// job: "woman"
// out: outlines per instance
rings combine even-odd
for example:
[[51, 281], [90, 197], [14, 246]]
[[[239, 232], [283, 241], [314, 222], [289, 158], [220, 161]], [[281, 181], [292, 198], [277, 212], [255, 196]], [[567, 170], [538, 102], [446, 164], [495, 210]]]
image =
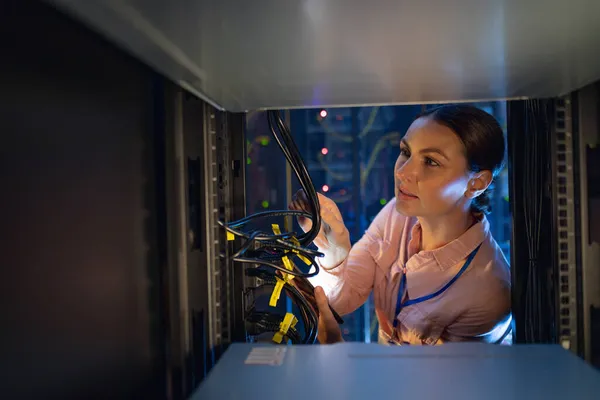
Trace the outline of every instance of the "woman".
[[[491, 115], [475, 107], [464, 105], [442, 106], [424, 113], [413, 122], [400, 144], [400, 153], [395, 166], [395, 198], [380, 211], [362, 238], [351, 248], [348, 234], [337, 206], [331, 200], [319, 194], [323, 226], [314, 243], [326, 256], [318, 260], [322, 272], [311, 281], [317, 286], [316, 295], [320, 311], [320, 341], [327, 344], [342, 340], [340, 329], [327, 306], [327, 301], [341, 315], [351, 313], [363, 304], [373, 291], [379, 326], [379, 343], [408, 344], [435, 344], [458, 341], [477, 341], [497, 343], [510, 337], [510, 270], [504, 255], [491, 234], [485, 214], [489, 212], [490, 194], [493, 181], [504, 165], [505, 141], [501, 127]], [[290, 205], [292, 210], [307, 210], [306, 196], [300, 190]], [[310, 220], [305, 219], [298, 221], [304, 230], [310, 229]]]

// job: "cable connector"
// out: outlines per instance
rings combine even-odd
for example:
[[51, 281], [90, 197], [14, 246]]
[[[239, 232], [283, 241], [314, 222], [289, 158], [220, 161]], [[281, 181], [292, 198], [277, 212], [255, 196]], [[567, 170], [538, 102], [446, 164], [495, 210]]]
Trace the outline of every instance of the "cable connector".
[[296, 317], [291, 313], [286, 313], [284, 318], [280, 325], [279, 330], [273, 337], [273, 342], [278, 343], [282, 342], [283, 337], [287, 335], [290, 328], [295, 328], [298, 321]]
[[272, 272], [259, 268], [247, 268], [245, 271], [246, 276], [251, 277], [257, 278], [270, 283], [275, 283], [276, 281], [276, 275]]

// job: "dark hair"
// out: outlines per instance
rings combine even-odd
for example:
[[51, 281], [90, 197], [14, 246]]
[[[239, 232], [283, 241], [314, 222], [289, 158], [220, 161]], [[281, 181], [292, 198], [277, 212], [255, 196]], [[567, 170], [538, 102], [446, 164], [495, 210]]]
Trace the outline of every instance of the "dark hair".
[[[487, 170], [491, 171], [495, 181], [495, 179], [504, 166], [505, 153], [506, 149], [504, 133], [497, 120], [490, 114], [476, 107], [469, 105], [446, 105], [426, 111], [416, 118], [428, 118], [452, 130], [460, 139], [464, 145], [466, 152], [466, 157], [471, 171], [476, 172]], [[486, 191], [473, 200], [471, 207], [472, 212], [488, 214], [491, 210], [491, 194], [493, 190], [493, 181]]]

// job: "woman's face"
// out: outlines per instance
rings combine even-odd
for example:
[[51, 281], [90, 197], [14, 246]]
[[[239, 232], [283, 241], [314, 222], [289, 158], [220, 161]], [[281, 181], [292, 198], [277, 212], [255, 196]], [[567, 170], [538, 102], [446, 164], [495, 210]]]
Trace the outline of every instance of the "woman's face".
[[471, 175], [468, 167], [464, 146], [458, 136], [450, 129], [426, 118], [420, 118], [413, 123], [408, 130], [400, 145], [400, 154], [395, 165], [396, 207], [399, 212], [407, 216], [426, 217], [442, 216], [456, 210], [467, 210], [471, 201], [465, 196]]

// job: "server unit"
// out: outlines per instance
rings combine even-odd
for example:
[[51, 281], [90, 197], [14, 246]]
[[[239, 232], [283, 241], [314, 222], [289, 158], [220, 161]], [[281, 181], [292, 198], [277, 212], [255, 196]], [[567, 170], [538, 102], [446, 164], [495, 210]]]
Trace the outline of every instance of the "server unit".
[[600, 192], [600, 171], [599, 167], [600, 157], [598, 145], [600, 144], [600, 84], [598, 82], [587, 86], [576, 92], [577, 108], [573, 109], [573, 152], [576, 156], [573, 160], [573, 185], [575, 197], [575, 220], [577, 224], [575, 233], [577, 246], [575, 252], [578, 256], [576, 268], [577, 311], [578, 331], [579, 354], [584, 356], [586, 360], [600, 367], [600, 300], [600, 224]]

